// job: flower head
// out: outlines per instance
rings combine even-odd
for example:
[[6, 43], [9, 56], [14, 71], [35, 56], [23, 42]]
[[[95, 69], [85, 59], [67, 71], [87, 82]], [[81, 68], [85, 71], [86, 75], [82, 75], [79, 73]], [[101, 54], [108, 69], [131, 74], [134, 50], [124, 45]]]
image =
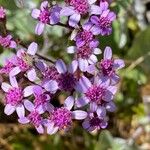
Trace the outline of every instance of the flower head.
[[110, 47], [106, 47], [104, 51], [104, 55], [102, 60], [98, 63], [98, 67], [100, 70], [100, 76], [102, 76], [106, 78], [107, 79], [111, 80], [112, 84], [114, 84], [118, 83], [119, 79], [119, 77], [116, 73], [116, 71], [124, 67], [125, 65], [123, 60], [119, 59], [112, 59], [112, 51]]
[[0, 45], [5, 48], [16, 48], [17, 45], [15, 41], [13, 40], [11, 35], [8, 35], [4, 37], [0, 36]]
[[110, 11], [108, 8], [108, 6], [109, 6], [107, 2], [104, 1], [103, 3], [101, 0], [99, 10], [101, 12], [100, 15], [96, 16], [93, 15], [90, 20], [94, 25], [95, 30], [97, 30], [97, 34], [101, 34], [102, 36], [106, 35], [110, 35], [112, 31], [112, 26], [111, 28], [112, 22], [116, 19], [116, 15], [115, 13]]
[[35, 29], [35, 33], [39, 35], [41, 35], [43, 31], [46, 24], [51, 24], [53, 25], [58, 23], [60, 19], [59, 14], [61, 9], [60, 7], [56, 5], [51, 8], [49, 6], [48, 1], [45, 1], [41, 3], [40, 9], [33, 9], [32, 14], [31, 14], [33, 18], [38, 19], [39, 23], [37, 25]]
[[[106, 112], [106, 105], [112, 103], [113, 98], [115, 93], [116, 93], [117, 89], [115, 86], [111, 86], [108, 80], [104, 80], [104, 82], [102, 77], [102, 79], [98, 77], [98, 76], [94, 78], [94, 82], [92, 85], [92, 83], [89, 79], [84, 76], [82, 76], [77, 84], [76, 89], [78, 92], [82, 93], [82, 97], [77, 100], [76, 103], [77, 107], [81, 107], [88, 104], [91, 106], [92, 105], [96, 105], [97, 108], [98, 106], [97, 113], [98, 114], [102, 117], [105, 116]], [[113, 109], [112, 107], [111, 109]]]
[[26, 96], [30, 95], [31, 88], [30, 86], [25, 88], [24, 90], [18, 86], [18, 85], [17, 81], [15, 77], [10, 77], [10, 81], [11, 85], [10, 85], [7, 83], [3, 82], [1, 86], [2, 89], [6, 92], [5, 99], [5, 104], [6, 104], [4, 112], [6, 113], [4, 114], [10, 115], [16, 110], [17, 113], [19, 117], [23, 116], [25, 112], [24, 106], [23, 105], [24, 97], [28, 97]]
[[23, 124], [32, 123], [30, 124], [34, 125], [37, 131], [42, 134], [43, 132], [44, 134], [44, 130], [43, 123], [44, 125], [44, 120], [41, 115], [43, 112], [39, 111], [35, 108], [34, 104], [28, 100], [25, 100], [24, 103], [25, 108], [29, 111], [29, 113], [25, 118], [25, 114], [24, 116], [19, 117], [18, 121]]
[[67, 52], [71, 54], [73, 53], [75, 54], [75, 58], [78, 62], [78, 65], [81, 71], [86, 72], [88, 68], [89, 65], [91, 64], [95, 64], [98, 60], [96, 56], [97, 55], [101, 53], [101, 51], [98, 47], [97, 49], [97, 42], [93, 43], [90, 47], [90, 45], [84, 45], [80, 47], [71, 46], [67, 48]]
[[38, 48], [38, 47], [37, 43], [33, 42], [29, 45], [29, 46], [26, 52], [24, 49], [22, 49], [17, 51], [17, 55], [14, 57], [13, 62], [14, 60], [13, 64], [16, 66], [10, 71], [9, 75], [11, 76], [15, 76], [19, 74], [21, 72], [27, 72], [27, 76], [30, 81], [34, 81], [36, 78], [36, 73], [32, 63], [33, 63], [33, 57], [35, 54]]
[[83, 1], [79, 0], [66, 0], [66, 4], [69, 5], [63, 8], [62, 9], [60, 13], [63, 16], [70, 16], [69, 19], [69, 25], [72, 27], [77, 27], [79, 22], [81, 18], [81, 16], [84, 16], [88, 14], [88, 13], [93, 14], [95, 14], [93, 7], [94, 6], [96, 5], [92, 5], [97, 1], [95, 0], [81, 0]]
[[[67, 91], [72, 91], [74, 88], [76, 84], [77, 80], [74, 74], [75, 70], [76, 72], [77, 66], [77, 61], [73, 61], [69, 66], [67, 69], [67, 67], [63, 61], [62, 60], [58, 60], [56, 63], [56, 68], [59, 74], [57, 79], [54, 81], [57, 82], [57, 85], [60, 90]], [[46, 87], [48, 87], [48, 84], [51, 85], [48, 83], [45, 83]]]
[[53, 109], [51, 113], [50, 114], [49, 118], [48, 118], [46, 126], [47, 126], [47, 133], [50, 134], [54, 134], [59, 130], [66, 130], [66, 131], [70, 128], [72, 124], [72, 120], [74, 119], [81, 120], [85, 119], [87, 117], [87, 113], [84, 111], [79, 110], [71, 111], [72, 108], [74, 104], [74, 98], [71, 96], [70, 96], [65, 100], [64, 105], [64, 106], [60, 108], [57, 108]]

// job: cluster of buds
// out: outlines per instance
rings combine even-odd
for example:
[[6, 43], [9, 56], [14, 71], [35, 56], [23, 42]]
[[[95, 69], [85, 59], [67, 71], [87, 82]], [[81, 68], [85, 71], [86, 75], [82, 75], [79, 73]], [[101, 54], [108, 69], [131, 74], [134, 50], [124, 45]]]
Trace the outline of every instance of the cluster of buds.
[[[0, 37], [0, 44], [5, 48], [12, 48], [16, 49], [17, 53], [7, 60], [4, 66], [0, 70], [1, 75], [8, 77], [8, 82], [2, 82], [1, 87], [5, 94], [4, 102], [5, 106], [4, 113], [10, 115], [16, 111], [19, 123], [24, 124], [30, 123], [35, 127], [40, 134], [45, 132], [49, 134], [54, 134], [60, 130], [67, 131], [72, 127], [74, 120], [79, 120], [82, 124], [83, 128], [90, 132], [106, 128], [108, 124], [108, 112], [114, 112], [116, 108], [113, 100], [117, 90], [117, 85], [119, 81], [119, 77], [117, 73], [118, 70], [124, 67], [124, 61], [120, 59], [113, 59], [112, 54], [112, 49], [107, 45], [103, 53], [103, 58], [99, 61], [97, 56], [101, 54], [102, 52], [99, 46], [98, 36], [103, 36], [110, 35], [112, 31], [112, 23], [116, 17], [115, 13], [109, 9], [110, 2], [103, 0], [65, 0], [65, 6], [56, 5], [52, 6], [46, 1], [41, 3], [40, 9], [33, 9], [31, 15], [34, 18], [38, 20], [38, 22], [35, 28], [35, 32], [37, 35], [41, 35], [46, 25], [59, 25], [65, 27], [72, 32], [72, 33], [68, 40], [72, 40], [73, 45], [68, 45], [66, 50], [69, 54], [74, 56], [72, 61], [70, 64], [66, 64], [62, 59], [59, 59], [55, 62], [49, 62], [43, 59], [41, 59], [37, 53], [38, 47], [37, 43], [33, 42], [26, 48], [19, 48], [15, 41], [9, 34], [5, 37]], [[61, 23], [61, 17], [68, 17], [66, 24]], [[66, 98], [60, 101], [58, 96], [65, 93]], [[4, 17], [2, 12], [3, 8], [1, 7], [0, 12], [0, 16]]]

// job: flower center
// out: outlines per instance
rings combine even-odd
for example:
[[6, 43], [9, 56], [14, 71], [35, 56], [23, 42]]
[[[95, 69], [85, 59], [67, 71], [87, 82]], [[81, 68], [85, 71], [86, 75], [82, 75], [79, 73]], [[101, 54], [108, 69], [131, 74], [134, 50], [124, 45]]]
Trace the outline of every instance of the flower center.
[[111, 76], [112, 74], [113, 72], [114, 74], [113, 65], [113, 60], [108, 59], [106, 60], [102, 60], [100, 63], [100, 67], [102, 71], [102, 73], [106, 76]]
[[94, 86], [90, 88], [89, 88], [85, 94], [87, 98], [89, 98], [91, 102], [95, 102], [99, 104], [100, 104], [103, 96], [104, 96], [105, 90], [103, 87], [99, 86]]
[[42, 118], [38, 112], [36, 111], [34, 111], [30, 113], [27, 117], [33, 125], [37, 127], [41, 124]]
[[78, 33], [77, 38], [77, 40], [85, 41], [86, 45], [87, 44], [93, 40], [93, 36], [92, 32], [84, 30], [84, 31]]
[[77, 54], [78, 58], [89, 59], [89, 58], [91, 55], [93, 51], [92, 50], [90, 47], [85, 45], [86, 46], [83, 46], [79, 48], [78, 49]]
[[90, 126], [95, 127], [99, 127], [101, 122], [101, 119], [97, 117], [93, 117], [90, 121]]
[[39, 17], [39, 21], [40, 21], [45, 24], [49, 23], [50, 21], [50, 17], [49, 19], [50, 15], [50, 12], [48, 8], [45, 8], [45, 9], [41, 11]]
[[69, 73], [63, 73], [65, 74], [60, 74], [58, 80], [58, 84], [60, 89], [66, 91], [72, 91], [73, 90], [75, 85], [76, 85], [76, 81], [77, 81], [73, 74]]
[[11, 104], [11, 105], [15, 106], [21, 103], [23, 98], [23, 92], [21, 88], [14, 88], [10, 89], [6, 95], [6, 102], [7, 104]]
[[35, 97], [34, 101], [35, 107], [37, 107], [46, 103], [47, 101], [47, 95], [46, 94], [43, 94], [39, 95], [35, 95]]
[[55, 110], [54, 110], [51, 115], [50, 117], [50, 121], [51, 120], [54, 122], [55, 126], [60, 127], [58, 128], [63, 129], [67, 127], [71, 126], [72, 122], [72, 115], [70, 111], [65, 108], [59, 108]]
[[42, 73], [45, 79], [56, 80], [58, 79], [58, 76], [59, 74], [56, 68], [52, 66], [53, 67], [47, 67], [47, 69], [43, 72]]
[[101, 28], [105, 29], [110, 27], [111, 25], [111, 20], [110, 22], [109, 18], [105, 17], [100, 17], [99, 24]]
[[88, 0], [67, 0], [66, 2], [70, 4], [70, 5], [74, 7], [77, 12], [83, 15], [87, 14], [89, 9], [89, 5], [87, 1]]

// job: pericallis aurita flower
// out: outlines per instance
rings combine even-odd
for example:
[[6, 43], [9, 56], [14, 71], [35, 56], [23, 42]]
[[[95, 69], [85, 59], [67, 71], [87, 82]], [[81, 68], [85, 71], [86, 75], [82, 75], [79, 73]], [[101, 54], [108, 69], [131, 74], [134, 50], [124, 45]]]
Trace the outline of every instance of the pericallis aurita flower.
[[97, 1], [95, 0], [81, 0], [83, 1], [79, 0], [66, 0], [66, 2], [67, 6], [62, 8], [61, 13], [60, 11], [61, 16], [70, 16], [69, 19], [69, 25], [72, 27], [77, 27], [80, 20], [82, 16], [84, 16], [88, 14], [89, 12], [91, 15], [94, 14], [96, 15], [99, 14], [97, 10], [97, 6], [93, 4]]
[[36, 25], [35, 32], [36, 34], [41, 35], [44, 30], [44, 28], [46, 24], [50, 24], [52, 25], [56, 24], [60, 21], [60, 17], [59, 14], [61, 9], [62, 8], [57, 5], [53, 6], [54, 7], [49, 7], [49, 5], [48, 1], [45, 1], [41, 3], [40, 9], [33, 9], [31, 16], [36, 19], [38, 19], [39, 23]]
[[49, 117], [46, 124], [45, 125], [47, 128], [47, 133], [50, 134], [54, 134], [59, 130], [65, 130], [67, 131], [72, 125], [73, 119], [80, 120], [82, 120], [86, 118], [87, 116], [87, 112], [80, 110], [75, 110], [73, 111], [71, 110], [74, 105], [74, 101], [75, 101], [73, 97], [71, 96], [67, 97], [64, 103], [64, 106], [59, 108], [53, 108], [53, 111], [52, 109], [49, 115]]
[[30, 95], [31, 93], [31, 88], [32, 88], [31, 86], [27, 86], [27, 87], [23, 89], [21, 86], [20, 88], [15, 77], [10, 77], [10, 81], [11, 85], [5, 82], [2, 83], [1, 88], [2, 88], [5, 93], [6, 91], [5, 99], [5, 103], [6, 105], [4, 110], [5, 114], [10, 115], [16, 110], [17, 113], [19, 117], [23, 116], [25, 113], [25, 109], [23, 103], [25, 98], [23, 97], [26, 97]]
[[90, 19], [90, 20], [94, 25], [95, 30], [97, 30], [97, 34], [101, 34], [102, 36], [106, 35], [110, 35], [112, 31], [112, 26], [111, 28], [112, 22], [116, 19], [116, 15], [115, 13], [110, 11], [108, 8], [108, 6], [109, 6], [107, 2], [100, 2], [100, 4], [99, 11], [101, 12], [100, 15], [96, 16], [93, 15]]
[[104, 77], [107, 81], [107, 79], [112, 81], [110, 82], [113, 84], [115, 84], [119, 82], [119, 77], [116, 73], [116, 71], [124, 67], [125, 65], [123, 60], [121, 59], [113, 59], [112, 56], [112, 51], [110, 47], [106, 47], [104, 51], [104, 55], [102, 60], [98, 63], [98, 67], [100, 72], [100, 76]]

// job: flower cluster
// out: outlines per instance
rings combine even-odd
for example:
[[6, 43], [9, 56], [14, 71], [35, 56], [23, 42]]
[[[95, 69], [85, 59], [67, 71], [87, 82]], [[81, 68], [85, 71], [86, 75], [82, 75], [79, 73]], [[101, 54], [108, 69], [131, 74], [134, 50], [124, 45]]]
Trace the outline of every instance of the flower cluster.
[[[5, 37], [0, 36], [0, 44], [5, 48], [16, 48], [17, 53], [7, 60], [4, 66], [0, 70], [0, 74], [3, 76], [8, 77], [9, 81], [1, 83], [1, 87], [5, 94], [4, 102], [5, 106], [4, 113], [10, 115], [16, 111], [18, 116], [18, 122], [24, 124], [31, 123], [40, 134], [46, 132], [49, 134], [54, 134], [60, 130], [67, 131], [72, 127], [74, 120], [81, 120], [83, 128], [90, 132], [92, 131], [106, 128], [108, 124], [108, 112], [113, 112], [117, 109], [113, 100], [117, 90], [117, 85], [119, 81], [119, 76], [116, 72], [125, 66], [124, 61], [120, 59], [114, 59], [112, 56], [112, 49], [107, 45], [103, 52], [103, 57], [100, 61], [98, 57], [102, 52], [99, 46], [98, 36], [103, 36], [110, 35], [112, 31], [112, 22], [116, 19], [116, 14], [109, 9], [110, 1], [102, 0], [65, 0], [65, 6], [59, 6], [58, 4], [53, 6], [46, 1], [41, 3], [40, 9], [33, 9], [31, 13], [32, 17], [38, 20], [38, 22], [35, 28], [35, 33], [41, 35], [44, 30], [45, 25], [59, 25], [65, 27], [72, 32], [69, 41], [70, 39], [74, 45], [68, 45], [65, 51], [74, 56], [70, 64], [66, 64], [62, 59], [59, 59], [54, 63], [46, 61], [38, 55], [38, 43], [33, 42], [27, 47], [17, 48], [17, 44], [9, 34]], [[62, 100], [57, 96], [65, 93], [66, 98]], [[67, 21], [65, 25], [61, 21], [62, 17], [67, 17]], [[0, 17], [4, 17], [2, 11], [2, 7], [0, 7]]]

